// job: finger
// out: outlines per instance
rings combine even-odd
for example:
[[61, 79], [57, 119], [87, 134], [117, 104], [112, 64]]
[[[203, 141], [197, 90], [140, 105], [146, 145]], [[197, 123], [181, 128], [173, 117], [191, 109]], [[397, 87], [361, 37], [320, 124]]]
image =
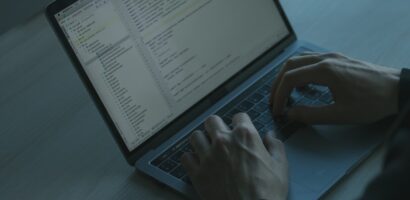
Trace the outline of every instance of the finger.
[[271, 132], [270, 132], [266, 134], [265, 135], [263, 139], [263, 142], [266, 149], [273, 157], [274, 154], [274, 148], [275, 144], [274, 146], [273, 135], [272, 137]]
[[226, 136], [228, 135], [224, 135], [215, 140], [215, 142], [213, 145], [213, 150], [212, 155], [214, 155], [214, 158], [217, 159], [220, 164], [221, 164], [228, 161], [229, 153], [230, 152], [229, 147], [231, 144], [230, 139], [231, 138]]
[[346, 58], [345, 56], [339, 53], [331, 52], [329, 53], [323, 53], [318, 56], [322, 57], [324, 59], [335, 59], [333, 58], [339, 59]]
[[205, 128], [211, 140], [211, 144], [218, 136], [218, 134], [231, 132], [228, 126], [226, 124], [219, 116], [214, 115], [212, 116], [211, 116], [204, 122]]
[[261, 146], [262, 144], [262, 140], [251, 120], [249, 116], [245, 113], [237, 113], [232, 119], [233, 133], [233, 137], [236, 144], [240, 144], [240, 146], [245, 145], [249, 147]]
[[191, 136], [190, 138], [192, 146], [194, 150], [197, 154], [201, 161], [202, 160], [203, 160], [207, 152], [209, 151], [210, 147], [209, 141], [208, 139], [202, 131], [195, 131]]
[[301, 67], [314, 64], [319, 62], [323, 61], [323, 58], [319, 55], [321, 54], [313, 53], [306, 53], [303, 55], [295, 56], [290, 58], [286, 63], [289, 67], [295, 66], [297, 67]]
[[336, 104], [330, 104], [332, 105], [320, 106], [296, 106], [289, 109], [288, 113], [288, 117], [293, 120], [301, 122], [308, 124], [321, 124], [338, 123], [342, 120], [337, 118], [341, 115], [337, 115], [339, 109], [338, 108]]
[[300, 53], [300, 56], [312, 55], [316, 55], [317, 56], [322, 54], [318, 52], [307, 51], [303, 51], [305, 52]]
[[276, 92], [279, 83], [282, 78], [286, 72], [299, 68], [317, 63], [323, 60], [322, 59], [322, 58], [318, 56], [320, 54], [307, 54], [309, 55], [296, 56], [289, 59], [284, 65], [279, 73], [277, 77], [274, 81], [272, 85], [270, 102], [272, 105], [274, 97], [273, 99], [273, 97]]
[[263, 142], [265, 147], [271, 156], [281, 159], [286, 158], [286, 155], [284, 145], [281, 141], [275, 138], [274, 138], [273, 134], [267, 133], [263, 139]]
[[281, 79], [274, 97], [273, 104], [273, 114], [276, 116], [283, 115], [289, 96], [293, 89], [297, 87], [301, 87], [310, 84], [317, 84], [332, 87], [331, 79], [325, 74], [327, 70], [323, 70], [321, 64], [314, 64], [301, 68], [292, 70], [287, 72]]
[[234, 128], [239, 126], [251, 128], [255, 130], [257, 130], [256, 129], [253, 124], [249, 116], [245, 113], [237, 113], [232, 119], [232, 125]]
[[182, 165], [185, 169], [189, 175], [190, 176], [192, 176], [196, 171], [199, 167], [199, 161], [197, 157], [192, 153], [187, 152], [186, 154], [185, 152], [181, 158], [181, 163]]

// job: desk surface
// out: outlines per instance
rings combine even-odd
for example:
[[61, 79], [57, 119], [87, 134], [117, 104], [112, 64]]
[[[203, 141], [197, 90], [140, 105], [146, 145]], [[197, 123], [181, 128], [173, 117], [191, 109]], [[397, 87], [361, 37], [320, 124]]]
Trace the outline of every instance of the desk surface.
[[[181, 199], [182, 197], [166, 188], [159, 186], [153, 181], [139, 173], [127, 165], [91, 100], [81, 83], [67, 57], [43, 16], [39, 15], [28, 22], [0, 36], [0, 178], [0, 199], [166, 199]], [[410, 1], [396, 0], [317, 0], [313, 1], [299, 0], [285, 0], [284, 6], [294, 27], [300, 38], [338, 52], [379, 64], [398, 67], [410, 65], [410, 41], [410, 27], [408, 23], [410, 19]], [[383, 151], [379, 150], [361, 165], [355, 172], [340, 183], [324, 199], [351, 199], [358, 196], [367, 182], [379, 171]]]

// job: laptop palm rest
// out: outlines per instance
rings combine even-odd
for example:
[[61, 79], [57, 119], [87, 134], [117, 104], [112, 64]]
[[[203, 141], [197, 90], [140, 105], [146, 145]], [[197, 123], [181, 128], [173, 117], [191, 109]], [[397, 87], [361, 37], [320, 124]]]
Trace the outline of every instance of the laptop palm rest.
[[387, 129], [387, 123], [380, 123], [376, 125], [366, 126], [319, 126], [309, 127], [301, 129], [291, 136], [285, 143], [289, 163], [290, 185], [290, 195], [289, 199], [317, 199], [321, 196], [342, 177], [347, 174], [362, 160], [371, 154], [373, 151], [381, 142]]

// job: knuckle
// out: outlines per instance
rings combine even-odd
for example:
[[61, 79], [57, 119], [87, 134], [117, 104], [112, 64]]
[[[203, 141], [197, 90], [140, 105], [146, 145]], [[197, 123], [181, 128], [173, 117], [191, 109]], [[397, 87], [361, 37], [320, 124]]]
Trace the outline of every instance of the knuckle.
[[286, 61], [285, 66], [286, 67], [294, 65], [296, 61], [296, 57], [292, 57], [290, 58]]
[[332, 53], [332, 56], [335, 58], [344, 58], [346, 57], [342, 54], [338, 52], [334, 53]]
[[242, 112], [238, 113], [236, 113], [233, 118], [243, 118], [248, 116], [246, 113]]
[[343, 58], [344, 57], [341, 53], [335, 52], [330, 52], [332, 53], [328, 53], [324, 54], [324, 57], [327, 58]]
[[289, 71], [285, 73], [281, 81], [281, 86], [284, 88], [281, 88], [286, 90], [290, 86], [289, 84], [296, 82], [297, 82], [298, 77], [298, 73], [300, 72], [296, 71]]
[[333, 64], [332, 60], [328, 59], [326, 59], [322, 61], [318, 64], [317, 68], [318, 66], [318, 70], [319, 70], [323, 72], [330, 72], [332, 67], [332, 63]]
[[328, 52], [327, 57], [334, 58], [338, 57], [340, 55], [338, 53], [332, 52], [330, 53], [329, 54]]
[[205, 121], [205, 123], [209, 124], [213, 122], [216, 118], [216, 116], [214, 115], [212, 115], [208, 117]]
[[320, 62], [320, 66], [327, 66], [327, 67], [331, 66], [332, 62], [333, 64], [333, 59], [329, 58], [327, 58], [325, 59]]
[[192, 133], [189, 138], [190, 139], [190, 143], [194, 145], [195, 145], [197, 141], [197, 138], [198, 132], [196, 131]]
[[229, 141], [227, 137], [220, 135], [219, 135], [215, 137], [213, 143], [214, 141], [214, 144], [218, 147], [222, 148], [227, 146], [229, 145]]
[[248, 138], [252, 137], [255, 133], [254, 134], [254, 130], [253, 130], [248, 126], [242, 125], [240, 125], [235, 128], [236, 135], [240, 137], [241, 138]]
[[239, 125], [236, 127], [236, 131], [240, 133], [247, 133], [251, 132], [249, 127], [244, 125]]
[[287, 82], [291, 80], [292, 80], [294, 73], [291, 71], [289, 71], [285, 73], [283, 77], [283, 81], [282, 79], [283, 82]]

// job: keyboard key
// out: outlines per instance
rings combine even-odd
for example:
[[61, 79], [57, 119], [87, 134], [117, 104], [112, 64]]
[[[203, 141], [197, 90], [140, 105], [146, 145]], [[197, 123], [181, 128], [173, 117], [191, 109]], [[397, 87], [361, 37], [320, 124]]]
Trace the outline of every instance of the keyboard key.
[[260, 102], [264, 97], [264, 96], [258, 93], [256, 93], [254, 94], [247, 99], [248, 101], [254, 104], [256, 104]]
[[182, 147], [184, 147], [187, 143], [188, 145], [188, 140], [189, 136], [186, 136], [186, 137], [182, 139], [175, 144], [173, 148], [177, 150], [182, 149]]
[[174, 169], [177, 165], [174, 161], [167, 159], [166, 161], [162, 163], [159, 167], [160, 169], [166, 172], [169, 172]]
[[309, 90], [303, 93], [305, 95], [303, 96], [312, 100], [318, 99], [320, 96], [321, 95], [318, 91], [314, 90]]
[[250, 102], [248, 101], [244, 101], [238, 105], [237, 108], [239, 110], [241, 111], [239, 112], [246, 112], [250, 110], [253, 106], [254, 105]]
[[266, 112], [263, 114], [258, 118], [257, 117], [257, 121], [263, 124], [267, 124], [272, 122], [273, 121], [271, 116], [270, 112]]
[[302, 90], [303, 95], [307, 98], [314, 100], [318, 99], [322, 94], [319, 90], [314, 87], [316, 86], [310, 85], [306, 87], [303, 87], [306, 89]]
[[193, 152], [193, 150], [191, 144], [188, 143], [187, 145], [182, 148], [182, 151], [185, 152]]
[[314, 88], [320, 92], [322, 94], [328, 93], [329, 92], [329, 88], [325, 86], [317, 85], [315, 85]]
[[262, 103], [269, 105], [270, 103], [270, 98], [272, 97], [269, 96], [267, 96], [263, 98]]
[[261, 113], [256, 111], [252, 109], [253, 110], [248, 111], [247, 113], [251, 119], [255, 119], [260, 116]]
[[260, 137], [263, 138], [265, 137], [266, 133], [270, 131], [267, 127], [265, 127], [261, 129], [260, 128], [259, 133]]
[[295, 104], [300, 105], [311, 105], [313, 101], [313, 100], [306, 98], [302, 98]]
[[262, 113], [268, 110], [269, 110], [269, 105], [265, 103], [261, 103], [257, 104], [256, 106], [254, 106], [253, 110], [255, 110], [257, 112]]
[[231, 122], [231, 118], [228, 117], [228, 116], [224, 116], [222, 117], [223, 121], [227, 124], [230, 124]]
[[234, 109], [230, 111], [225, 115], [229, 118], [232, 119], [235, 114], [236, 116], [236, 114], [241, 112], [241, 111], [235, 108]]
[[272, 84], [274, 80], [274, 78], [275, 80], [279, 71], [279, 67], [276, 68], [271, 72], [266, 75], [269, 77], [267, 81], [266, 82], [269, 86], [272, 85]]
[[179, 151], [172, 156], [171, 157], [171, 158], [174, 162], [179, 163], [181, 162], [181, 159], [182, 155], [186, 152], [182, 151]]
[[271, 123], [265, 124], [264, 128], [260, 130], [261, 137], [262, 135], [263, 137], [266, 133], [273, 132], [277, 133], [279, 132], [279, 128], [277, 127], [278, 125], [276, 123], [272, 122]]
[[177, 149], [173, 147], [167, 150], [157, 158], [150, 164], [153, 164], [154, 166], [158, 166], [169, 157], [178, 150], [179, 149]]
[[253, 123], [256, 129], [259, 131], [263, 128], [264, 128], [264, 124], [260, 123], [256, 121], [256, 122]]
[[298, 91], [297, 90], [293, 90], [290, 96], [294, 101], [297, 101], [303, 97], [301, 93]]
[[324, 94], [318, 99], [321, 101], [327, 104], [331, 104], [333, 101], [333, 100], [332, 96], [330, 92], [328, 92]]
[[268, 132], [271, 131], [278, 131], [279, 129], [277, 125], [278, 124], [271, 122], [273, 123], [267, 123], [269, 124], [265, 125], [265, 127]]
[[322, 106], [327, 104], [321, 101], [317, 100], [315, 102], [314, 100], [311, 104], [311, 105], [316, 106]]
[[171, 175], [179, 179], [186, 175], [186, 172], [182, 165], [179, 165], [178, 167], [174, 169], [171, 173]]
[[205, 130], [205, 128], [204, 123], [202, 123], [195, 129], [193, 130], [196, 131], [196, 130], [204, 132]]
[[270, 95], [271, 91], [271, 87], [267, 85], [265, 85], [261, 87], [258, 91], [258, 93], [264, 96], [266, 96]]

